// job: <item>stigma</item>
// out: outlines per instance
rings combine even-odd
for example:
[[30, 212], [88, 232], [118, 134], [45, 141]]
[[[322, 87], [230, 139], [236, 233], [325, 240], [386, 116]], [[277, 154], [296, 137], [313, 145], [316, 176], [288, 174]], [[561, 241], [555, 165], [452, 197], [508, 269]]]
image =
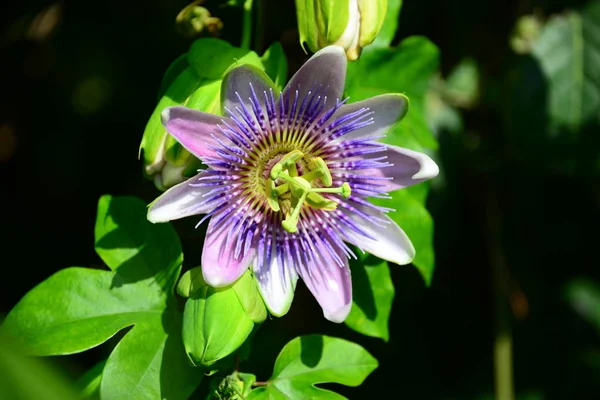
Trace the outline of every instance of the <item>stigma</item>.
[[271, 169], [268, 177], [265, 181], [265, 189], [268, 205], [275, 212], [281, 211], [280, 200], [283, 195], [289, 193], [291, 204], [290, 210], [286, 214], [281, 226], [289, 233], [296, 233], [301, 210], [304, 205], [317, 209], [332, 211], [337, 209], [337, 202], [325, 197], [321, 193], [338, 194], [347, 199], [351, 194], [351, 189], [349, 183], [344, 183], [339, 187], [331, 187], [333, 183], [331, 174], [324, 160], [320, 157], [311, 158], [306, 165], [307, 170], [302, 176], [298, 175], [297, 163], [304, 158], [304, 154], [298, 150], [293, 150], [282, 157]]

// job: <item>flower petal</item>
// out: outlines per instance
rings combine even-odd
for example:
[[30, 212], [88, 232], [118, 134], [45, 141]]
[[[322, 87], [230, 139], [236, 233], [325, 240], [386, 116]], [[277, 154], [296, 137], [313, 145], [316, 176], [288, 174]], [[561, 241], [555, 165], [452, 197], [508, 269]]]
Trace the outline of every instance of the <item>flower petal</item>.
[[347, 61], [344, 49], [340, 46], [328, 46], [317, 52], [298, 70], [290, 80], [283, 91], [284, 97], [288, 101], [295, 97], [295, 91], [298, 90], [299, 94], [298, 99], [304, 99], [309, 90], [315, 91], [319, 89], [319, 96], [327, 96], [328, 99], [327, 104], [335, 105], [336, 99], [342, 100], [346, 74]]
[[236, 259], [236, 247], [239, 241], [244, 239], [239, 231], [232, 232], [228, 224], [222, 224], [215, 226], [215, 216], [213, 216], [209, 223], [202, 253], [202, 271], [204, 280], [210, 285], [214, 287], [221, 287], [229, 285], [238, 279], [246, 270], [254, 259], [256, 252], [251, 246], [246, 253], [242, 252]]
[[178, 142], [195, 156], [201, 160], [205, 157], [215, 157], [216, 155], [214, 148], [220, 146], [213, 135], [226, 142], [228, 141], [216, 126], [223, 120], [227, 120], [227, 118], [194, 110], [189, 108], [176, 106], [166, 108], [162, 113], [162, 122], [168, 132], [176, 138]]
[[391, 145], [387, 145], [386, 160], [391, 165], [383, 168], [366, 170], [366, 175], [378, 177], [383, 177], [392, 178], [385, 181], [378, 182], [385, 186], [385, 190], [389, 192], [407, 187], [433, 178], [437, 176], [439, 172], [439, 167], [430, 157], [423, 153]]
[[243, 109], [240, 99], [247, 105], [252, 104], [251, 100], [255, 95], [261, 106], [261, 110], [265, 110], [265, 93], [270, 97], [270, 91], [272, 90], [274, 99], [277, 100], [279, 96], [279, 91], [273, 82], [264, 72], [253, 66], [249, 65], [242, 65], [229, 71], [223, 80], [221, 94], [221, 99], [223, 111], [223, 115], [227, 115], [226, 108], [231, 112], [235, 112], [237, 108]]
[[331, 120], [335, 120], [349, 114], [355, 113], [361, 110], [368, 110], [369, 115], [374, 121], [370, 124], [362, 127], [348, 133], [335, 139], [332, 143], [348, 140], [360, 139], [385, 135], [390, 128], [404, 117], [408, 110], [409, 101], [406, 96], [399, 94], [383, 94], [365, 100], [343, 105], [337, 110]]
[[346, 236], [346, 241], [353, 244], [361, 249], [374, 255], [382, 259], [402, 265], [412, 262], [415, 256], [415, 250], [410, 240], [403, 230], [390, 218], [382, 212], [373, 208], [352, 202], [339, 203], [344, 213], [353, 223], [357, 227], [370, 237], [367, 237], [353, 229], [346, 229], [344, 232]]
[[147, 218], [150, 222], [155, 223], [165, 222], [199, 214], [205, 214], [211, 212], [219, 203], [212, 201], [204, 196], [207, 192], [215, 188], [210, 186], [198, 187], [193, 185], [197, 183], [200, 178], [204, 179], [210, 175], [205, 170], [194, 177], [170, 188], [150, 204], [148, 209]]
[[335, 261], [331, 255], [329, 250], [322, 244], [316, 242], [316, 251], [312, 255], [313, 259], [310, 264], [300, 268], [298, 272], [305, 283], [322, 308], [325, 318], [333, 322], [340, 323], [344, 321], [350, 312], [352, 305], [352, 289], [351, 276], [347, 257], [343, 254], [338, 252], [338, 259], [341, 259], [342, 265]]
[[254, 275], [258, 284], [259, 291], [270, 313], [278, 317], [285, 315], [290, 309], [293, 299], [298, 276], [293, 266], [280, 265], [276, 257], [272, 257], [271, 261], [268, 266], [254, 265]]

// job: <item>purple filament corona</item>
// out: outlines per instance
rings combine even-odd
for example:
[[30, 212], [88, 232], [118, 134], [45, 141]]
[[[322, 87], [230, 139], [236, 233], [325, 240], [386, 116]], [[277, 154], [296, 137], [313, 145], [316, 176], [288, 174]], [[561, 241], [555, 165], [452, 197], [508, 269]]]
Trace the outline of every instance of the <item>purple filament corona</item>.
[[[345, 135], [374, 123], [374, 112], [365, 107], [352, 112], [335, 114], [345, 102], [336, 99], [334, 106], [329, 104], [327, 96], [321, 96], [319, 87], [302, 95], [300, 89], [275, 96], [272, 90], [257, 94], [250, 83], [250, 96], [245, 100], [236, 92], [240, 106], [227, 110], [230, 120], [223, 119], [213, 136], [218, 144], [212, 148], [216, 155], [202, 160], [209, 167], [200, 174], [191, 186], [210, 188], [197, 205], [198, 209], [213, 208], [198, 224], [212, 217], [209, 235], [226, 233], [227, 239], [223, 249], [234, 247], [233, 259], [241, 260], [249, 256], [250, 251], [256, 251], [255, 274], [260, 281], [275, 259], [282, 277], [289, 277], [289, 268], [319, 281], [324, 270], [335, 265], [344, 267], [343, 257], [356, 257], [345, 242], [349, 238], [371, 238], [346, 212], [354, 213], [375, 226], [384, 227], [387, 222], [361, 211], [365, 206], [386, 213], [389, 209], [372, 205], [366, 197], [387, 197], [383, 180], [392, 178], [369, 175], [365, 170], [381, 169], [390, 166], [385, 160], [386, 146], [373, 141], [381, 137], [344, 140]], [[271, 210], [264, 197], [264, 187], [257, 187], [257, 176], [262, 177], [266, 172], [255, 170], [268, 164], [270, 158], [279, 157], [295, 149], [300, 150], [307, 158], [322, 157], [331, 172], [334, 187], [349, 182], [353, 193], [347, 200], [325, 192], [323, 196], [338, 202], [338, 209], [330, 211], [303, 205], [300, 214], [297, 233], [288, 233], [281, 224], [285, 214]], [[353, 243], [360, 245], [360, 240], [349, 240]], [[259, 181], [259, 185], [264, 185], [264, 179]], [[373, 158], [364, 158], [373, 153]]]

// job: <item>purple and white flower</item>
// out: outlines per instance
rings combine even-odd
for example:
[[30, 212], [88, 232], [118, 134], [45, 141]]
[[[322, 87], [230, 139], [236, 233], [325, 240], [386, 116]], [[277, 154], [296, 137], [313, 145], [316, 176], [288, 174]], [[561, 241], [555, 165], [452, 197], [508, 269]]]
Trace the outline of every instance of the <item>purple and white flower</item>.
[[411, 263], [416, 252], [406, 234], [385, 213], [390, 210], [370, 203], [369, 197], [387, 197], [387, 193], [436, 177], [438, 166], [425, 154], [376, 142], [407, 113], [408, 101], [404, 95], [388, 94], [349, 104], [342, 100], [347, 62], [343, 47], [331, 46], [318, 52], [294, 75], [281, 93], [264, 73], [253, 67], [244, 65], [231, 70], [223, 80], [222, 95], [223, 117], [181, 107], [171, 107], [164, 110], [162, 117], [167, 131], [208, 167], [196, 176], [168, 190], [150, 205], [147, 218], [152, 222], [163, 222], [199, 214], [207, 214], [198, 224], [210, 218], [202, 255], [202, 271], [206, 282], [213, 286], [226, 286], [240, 277], [247, 268], [251, 268], [265, 303], [272, 314], [282, 316], [289, 310], [297, 281], [300, 276], [321, 306], [326, 319], [341, 323], [348, 315], [352, 302], [352, 288], [348, 259], [355, 256], [348, 243], [383, 259], [399, 264]]

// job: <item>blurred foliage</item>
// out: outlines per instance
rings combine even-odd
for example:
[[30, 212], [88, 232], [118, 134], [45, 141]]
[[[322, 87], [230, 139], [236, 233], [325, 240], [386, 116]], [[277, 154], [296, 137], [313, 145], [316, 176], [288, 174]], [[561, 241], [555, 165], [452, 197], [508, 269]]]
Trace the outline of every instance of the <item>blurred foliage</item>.
[[13, 343], [10, 337], [0, 334], [0, 394], [3, 399], [12, 400], [73, 400], [78, 399], [77, 393], [64, 374], [48, 361], [26, 355]]

